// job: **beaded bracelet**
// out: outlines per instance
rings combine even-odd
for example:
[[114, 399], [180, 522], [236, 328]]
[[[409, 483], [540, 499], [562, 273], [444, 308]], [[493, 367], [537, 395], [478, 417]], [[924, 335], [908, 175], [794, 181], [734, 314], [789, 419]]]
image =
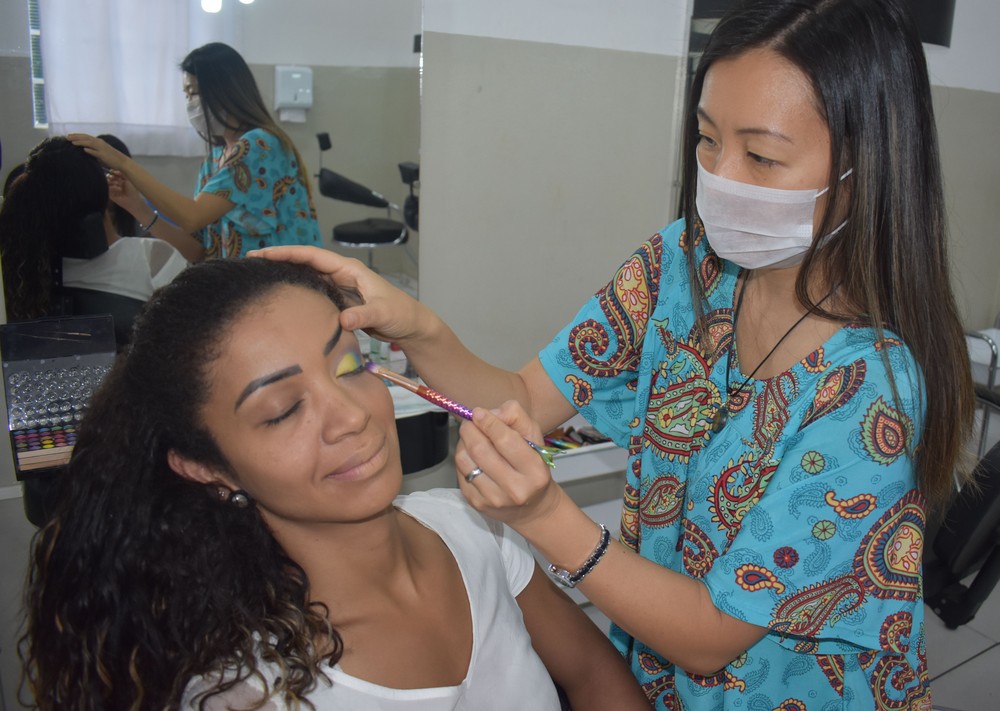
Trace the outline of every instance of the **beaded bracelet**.
[[601, 531], [601, 538], [593, 552], [578, 570], [572, 573], [569, 571], [550, 564], [547, 569], [562, 586], [572, 589], [588, 575], [607, 552], [610, 540], [610, 533], [604, 524], [599, 524]]
[[140, 224], [141, 232], [141, 236], [145, 236], [149, 234], [152, 228], [158, 220], [159, 216], [159, 212], [155, 209], [153, 209], [153, 216], [149, 224], [144, 226]]

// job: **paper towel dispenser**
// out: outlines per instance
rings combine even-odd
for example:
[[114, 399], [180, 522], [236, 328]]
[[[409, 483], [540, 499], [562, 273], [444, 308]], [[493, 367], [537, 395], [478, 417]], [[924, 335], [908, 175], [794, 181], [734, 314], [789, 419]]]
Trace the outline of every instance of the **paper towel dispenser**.
[[313, 104], [313, 81], [311, 68], [303, 66], [287, 66], [277, 65], [275, 69], [275, 109], [279, 114], [279, 119], [303, 122], [305, 118], [305, 110], [311, 108]]

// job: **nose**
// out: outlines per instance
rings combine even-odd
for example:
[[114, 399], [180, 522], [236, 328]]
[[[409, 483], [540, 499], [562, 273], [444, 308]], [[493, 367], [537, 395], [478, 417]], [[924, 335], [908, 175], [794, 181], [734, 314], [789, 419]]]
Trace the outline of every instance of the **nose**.
[[722, 145], [718, 145], [714, 150], [697, 150], [697, 159], [705, 170], [717, 176], [740, 182], [746, 182], [742, 176], [742, 165], [736, 152], [732, 150], [726, 150]]
[[363, 431], [371, 417], [371, 411], [347, 389], [338, 385], [335, 376], [321, 392], [324, 401], [321, 405], [321, 415], [322, 419], [321, 434], [324, 444], [335, 444], [346, 438], [357, 434]]

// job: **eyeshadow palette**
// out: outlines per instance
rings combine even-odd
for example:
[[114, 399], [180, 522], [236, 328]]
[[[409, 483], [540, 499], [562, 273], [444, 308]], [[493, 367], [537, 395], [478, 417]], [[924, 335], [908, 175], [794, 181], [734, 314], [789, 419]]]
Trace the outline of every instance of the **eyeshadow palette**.
[[17, 476], [60, 467], [69, 461], [77, 435], [77, 429], [86, 411], [88, 401], [109, 371], [116, 355], [113, 328], [110, 315], [59, 318], [0, 325], [0, 350], [3, 356], [3, 378], [11, 446]]

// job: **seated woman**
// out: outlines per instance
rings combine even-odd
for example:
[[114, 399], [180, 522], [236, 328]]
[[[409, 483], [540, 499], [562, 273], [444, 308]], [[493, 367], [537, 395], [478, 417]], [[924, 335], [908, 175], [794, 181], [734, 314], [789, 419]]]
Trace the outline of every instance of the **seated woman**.
[[[13, 185], [0, 210], [0, 246], [8, 320], [22, 320], [61, 314], [58, 268], [62, 270], [61, 285], [117, 294], [144, 301], [158, 288], [173, 279], [188, 264], [178, 252], [160, 239], [120, 239], [113, 222], [107, 179], [99, 162], [62, 137], [51, 137], [32, 149], [23, 173]], [[75, 255], [88, 258], [70, 258], [65, 255]]]
[[621, 657], [578, 607], [539, 570], [521, 536], [473, 511], [455, 489], [399, 496], [402, 474], [391, 397], [383, 381], [365, 371], [354, 335], [338, 326], [344, 297], [308, 267], [255, 260], [214, 260], [192, 267], [154, 295], [137, 321], [132, 342], [93, 400], [66, 474], [55, 516], [34, 540], [27, 599], [26, 632], [19, 646], [29, 689], [40, 708], [262, 708], [474, 710], [559, 710], [555, 682], [565, 690], [574, 710], [649, 708]]

